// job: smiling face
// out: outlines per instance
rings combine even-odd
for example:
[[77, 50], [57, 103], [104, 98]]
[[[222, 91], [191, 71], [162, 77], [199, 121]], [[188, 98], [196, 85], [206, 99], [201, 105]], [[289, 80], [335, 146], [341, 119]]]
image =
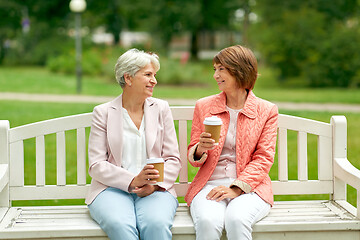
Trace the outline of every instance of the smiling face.
[[[257, 78], [257, 60], [253, 52], [249, 49], [240, 45], [236, 45], [224, 49], [219, 52], [214, 56], [213, 61], [213, 65], [217, 67], [221, 65], [226, 69], [228, 73], [236, 79], [239, 88], [250, 90], [254, 89], [254, 85]], [[215, 79], [215, 73], [214, 77]]]
[[134, 76], [132, 76], [126, 75], [126, 81], [130, 91], [131, 88], [131, 92], [139, 97], [143, 97], [145, 99], [152, 96], [153, 94], [153, 89], [157, 83], [157, 81], [155, 77], [156, 75], [156, 71], [153, 65], [149, 64], [137, 71]]
[[229, 93], [233, 91], [237, 91], [239, 88], [239, 86], [237, 82], [235, 77], [232, 75], [230, 73], [227, 68], [226, 68], [221, 64], [214, 64], [214, 74], [213, 76], [217, 83], [220, 91], [224, 91], [225, 93]]

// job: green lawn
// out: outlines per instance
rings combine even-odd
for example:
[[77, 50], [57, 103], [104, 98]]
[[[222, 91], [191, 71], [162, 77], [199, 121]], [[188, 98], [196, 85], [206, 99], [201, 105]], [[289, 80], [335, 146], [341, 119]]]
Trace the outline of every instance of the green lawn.
[[[92, 111], [95, 104], [44, 103], [13, 101], [0, 101], [1, 114], [0, 119], [6, 119], [10, 120], [11, 127], [15, 127], [21, 125], [57, 117], [88, 112]], [[348, 159], [358, 168], [360, 168], [360, 162], [357, 157], [360, 155], [360, 129], [357, 124], [360, 122], [360, 113], [350, 113], [346, 115], [348, 122]], [[55, 165], [55, 136], [50, 135], [45, 139], [49, 142], [46, 146], [46, 164], [47, 172], [51, 172], [46, 177], [47, 184], [55, 184], [56, 180]], [[70, 132], [66, 134], [69, 141], [69, 150], [67, 158], [67, 168], [69, 171], [67, 177], [67, 181], [71, 183], [76, 181], [76, 172], [73, 166], [76, 166], [75, 160], [73, 156], [76, 156], [75, 149], [70, 148], [75, 145], [75, 132]], [[29, 184], [33, 182], [35, 178], [34, 147], [34, 140], [27, 140], [25, 150], [28, 157], [25, 159], [27, 172], [25, 183]], [[297, 177], [296, 156], [296, 135], [289, 133], [289, 165], [290, 167], [289, 178], [293, 179]], [[282, 113], [294, 115], [313, 119], [326, 122], [329, 122], [333, 113], [327, 112], [293, 111], [279, 111]], [[317, 175], [317, 163], [315, 151], [310, 151], [316, 149], [316, 140], [314, 136], [309, 136], [309, 176], [310, 179], [316, 179]], [[281, 200], [295, 198], [299, 199], [324, 198], [329, 196], [276, 196], [276, 200]], [[352, 204], [356, 205], [356, 191], [349, 186], [348, 199]], [[273, 179], [277, 179], [277, 163], [276, 160], [270, 174]], [[55, 203], [64, 204], [76, 204], [83, 203], [83, 199], [78, 201], [55, 201]], [[189, 172], [189, 179], [193, 179], [196, 169], [190, 167]], [[14, 205], [32, 204], [37, 204], [34, 202], [19, 202]], [[54, 201], [47, 201], [48, 204], [54, 204]]]
[[[263, 72], [257, 81], [254, 91], [258, 96], [271, 101], [300, 102], [310, 102], [327, 103], [325, 102], [339, 103], [360, 104], [360, 89], [312, 89], [301, 87], [288, 87], [289, 84], [282, 84], [276, 81], [275, 77], [269, 69], [260, 67], [259, 71]], [[0, 92], [7, 92], [45, 93], [62, 94], [76, 94], [76, 80], [75, 76], [49, 72], [47, 69], [38, 67], [0, 67]], [[162, 84], [160, 76], [158, 79], [158, 84], [154, 91], [154, 96], [161, 98], [183, 98], [196, 99], [217, 93], [219, 92], [215, 81], [211, 76], [212, 67], [210, 65], [209, 72], [205, 73], [209, 79], [207, 85], [197, 85], [173, 86]], [[121, 92], [121, 88], [116, 84], [114, 79], [109, 79], [103, 76], [84, 76], [82, 80], [83, 90], [82, 95], [93, 95], [116, 96]]]

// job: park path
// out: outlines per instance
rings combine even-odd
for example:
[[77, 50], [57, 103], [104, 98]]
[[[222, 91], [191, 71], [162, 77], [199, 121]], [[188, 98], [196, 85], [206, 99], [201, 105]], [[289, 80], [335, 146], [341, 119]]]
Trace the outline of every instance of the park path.
[[[112, 100], [115, 96], [100, 96], [78, 95], [70, 95], [48, 94], [38, 94], [24, 93], [4, 92], [0, 92], [0, 100], [11, 100], [24, 101], [47, 102], [72, 103], [93, 103], [98, 104], [106, 102]], [[303, 103], [281, 102], [274, 102], [280, 109], [285, 110], [296, 110], [319, 111], [337, 112], [344, 113], [352, 112], [359, 113], [360, 111], [360, 104], [345, 104], [323, 103]], [[166, 99], [170, 105], [183, 105], [187, 106], [195, 104], [196, 99]]]

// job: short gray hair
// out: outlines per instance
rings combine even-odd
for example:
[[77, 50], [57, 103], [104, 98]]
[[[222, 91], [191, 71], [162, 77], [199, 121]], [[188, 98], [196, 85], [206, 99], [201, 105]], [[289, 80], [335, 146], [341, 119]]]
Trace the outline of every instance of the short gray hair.
[[116, 80], [121, 87], [123, 88], [126, 84], [124, 76], [125, 72], [126, 73], [133, 77], [140, 69], [151, 63], [154, 67], [157, 72], [160, 68], [159, 57], [154, 53], [150, 53], [139, 50], [134, 48], [127, 51], [119, 57], [116, 64], [115, 65], [115, 74]]

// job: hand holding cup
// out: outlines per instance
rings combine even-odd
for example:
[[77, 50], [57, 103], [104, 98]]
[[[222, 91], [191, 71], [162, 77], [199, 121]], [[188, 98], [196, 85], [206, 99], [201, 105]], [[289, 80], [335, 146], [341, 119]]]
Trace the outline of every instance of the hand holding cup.
[[135, 176], [130, 184], [129, 189], [130, 192], [136, 188], [140, 188], [148, 184], [156, 184], [156, 180], [159, 176], [159, 172], [151, 165], [145, 165], [144, 167], [137, 176]]
[[214, 144], [217, 145], [219, 144], [220, 134], [221, 132], [222, 120], [216, 116], [213, 116], [205, 118], [204, 123], [203, 121], [205, 128], [205, 132], [206, 132], [211, 134], [211, 138], [214, 139]]
[[151, 158], [147, 160], [147, 165], [151, 165], [158, 171], [158, 175], [159, 177], [152, 179], [157, 182], [151, 184], [155, 184], [160, 183], [164, 181], [164, 159], [162, 158]]
[[195, 157], [198, 158], [205, 152], [214, 148], [218, 144], [220, 136], [222, 121], [221, 119], [215, 116], [205, 118], [204, 122], [205, 132], [201, 133], [200, 135], [199, 142], [198, 146], [196, 150]]
[[204, 132], [200, 134], [199, 144], [197, 148], [198, 152], [202, 153], [212, 149], [215, 147], [215, 140], [211, 138], [211, 134], [206, 132]]

